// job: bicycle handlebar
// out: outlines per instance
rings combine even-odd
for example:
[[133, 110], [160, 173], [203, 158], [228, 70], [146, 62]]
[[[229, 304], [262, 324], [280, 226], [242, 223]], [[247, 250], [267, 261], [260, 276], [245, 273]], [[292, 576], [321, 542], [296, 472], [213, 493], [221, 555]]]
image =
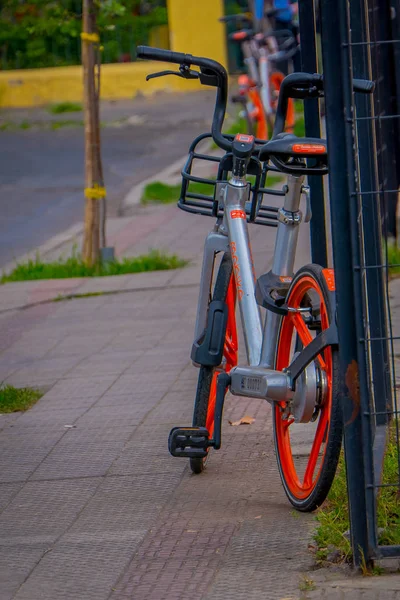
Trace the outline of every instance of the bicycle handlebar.
[[[319, 74], [298, 73], [294, 73], [287, 76], [283, 81], [280, 88], [277, 110], [273, 133], [273, 138], [284, 131], [289, 98], [305, 99], [308, 98], [317, 98], [322, 96], [324, 91], [324, 84], [323, 75]], [[376, 87], [374, 81], [359, 79], [353, 79], [353, 91], [363, 93], [372, 93]]]
[[190, 66], [198, 66], [203, 74], [214, 74], [217, 78], [217, 93], [211, 132], [214, 140], [219, 147], [229, 152], [233, 144], [222, 135], [222, 128], [225, 116], [227, 102], [228, 84], [228, 79], [226, 70], [221, 64], [216, 61], [207, 58], [194, 56], [187, 54], [145, 46], [138, 46], [137, 51], [137, 57], [168, 62]]
[[[188, 54], [144, 46], [137, 46], [137, 57], [153, 60], [169, 62], [189, 67], [196, 66], [200, 67], [199, 79], [202, 75], [207, 76], [201, 82], [217, 86], [217, 93], [211, 132], [214, 141], [222, 150], [232, 151], [232, 141], [222, 135], [222, 128], [224, 120], [227, 102], [228, 81], [226, 69], [218, 62], [208, 58], [193, 56]], [[289, 97], [302, 99], [319, 97], [323, 95], [324, 84], [322, 74], [293, 73], [284, 79], [280, 89], [274, 129], [272, 139], [284, 131]], [[375, 85], [374, 81], [353, 79], [353, 88], [355, 92], [370, 93], [374, 91]], [[256, 146], [255, 153], [259, 155], [260, 160], [264, 160], [269, 156], [266, 141], [255, 139]], [[209, 76], [214, 76], [211, 83]]]
[[248, 13], [238, 13], [240, 14], [229, 15], [219, 18], [220, 23], [221, 22], [242, 21], [244, 20], [251, 21], [251, 15]]

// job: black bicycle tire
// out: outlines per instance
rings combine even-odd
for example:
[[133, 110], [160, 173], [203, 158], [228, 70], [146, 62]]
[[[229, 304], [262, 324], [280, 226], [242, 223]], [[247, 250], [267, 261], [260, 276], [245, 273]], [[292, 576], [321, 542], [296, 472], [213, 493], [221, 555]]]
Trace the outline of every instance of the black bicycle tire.
[[[198, 382], [195, 399], [192, 425], [195, 427], [205, 427], [211, 383], [213, 378], [215, 367], [211, 367], [201, 366], [198, 378]], [[225, 302], [232, 273], [232, 262], [230, 253], [226, 252], [223, 257], [220, 264], [212, 296], [213, 300]], [[204, 470], [209, 453], [206, 458], [190, 458], [190, 468], [194, 474], [199, 474]]]
[[[341, 450], [343, 433], [343, 422], [340, 401], [339, 357], [337, 348], [332, 348], [332, 399], [330, 419], [330, 425], [324, 458], [317, 484], [308, 497], [302, 500], [295, 498], [286, 483], [280, 459], [276, 433], [275, 416], [275, 410], [273, 414], [274, 445], [280, 475], [285, 492], [292, 505], [301, 512], [311, 512], [318, 508], [324, 502], [331, 488], [336, 472]], [[314, 279], [322, 292], [330, 324], [335, 318], [335, 309], [331, 301], [327, 284], [322, 272], [322, 266], [310, 264], [303, 267], [297, 272], [292, 282], [291, 287], [295, 285], [302, 276], [307, 275]], [[280, 328], [277, 344], [279, 344], [280, 334]]]

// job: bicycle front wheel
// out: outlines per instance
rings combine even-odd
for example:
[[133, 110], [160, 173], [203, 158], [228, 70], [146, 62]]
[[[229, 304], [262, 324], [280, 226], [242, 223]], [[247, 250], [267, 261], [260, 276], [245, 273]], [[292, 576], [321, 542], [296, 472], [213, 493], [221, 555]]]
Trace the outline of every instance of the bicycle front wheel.
[[[328, 494], [334, 478], [340, 453], [343, 427], [339, 398], [339, 365], [337, 348], [326, 347], [296, 380], [296, 390], [290, 402], [277, 403], [273, 410], [274, 439], [278, 465], [283, 485], [288, 498], [294, 507], [301, 511], [312, 511], [322, 504]], [[282, 318], [277, 345], [276, 368], [281, 371], [291, 363], [295, 355], [311, 342], [313, 337], [330, 326], [334, 319], [335, 312], [333, 271], [316, 265], [310, 265], [303, 268], [295, 275], [287, 296], [287, 304], [293, 308], [309, 308], [308, 312], [291, 312]]]
[[[221, 301], [225, 303], [228, 309], [228, 317], [224, 343], [223, 360], [219, 367], [200, 366], [197, 390], [195, 400], [193, 419], [193, 427], [206, 427], [212, 437], [214, 429], [215, 407], [216, 402], [217, 380], [218, 374], [223, 371], [228, 372], [237, 365], [238, 355], [238, 345], [235, 313], [236, 301], [236, 290], [232, 268], [232, 261], [230, 256], [227, 252], [221, 261], [212, 296], [213, 300]], [[204, 458], [190, 458], [190, 469], [196, 474], [201, 473], [204, 469], [209, 455]]]

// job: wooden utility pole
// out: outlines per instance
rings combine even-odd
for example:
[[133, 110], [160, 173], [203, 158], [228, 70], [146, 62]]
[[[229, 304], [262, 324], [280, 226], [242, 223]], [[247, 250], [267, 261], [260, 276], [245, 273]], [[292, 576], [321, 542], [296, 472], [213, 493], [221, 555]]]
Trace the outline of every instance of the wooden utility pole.
[[96, 57], [99, 51], [99, 39], [96, 24], [96, 17], [95, 0], [83, 0], [82, 60], [83, 70], [84, 111], [85, 147], [85, 200], [84, 233], [82, 253], [84, 262], [90, 266], [100, 261], [100, 202], [105, 196], [104, 184], [102, 180], [102, 169], [100, 151], [100, 134], [98, 89], [96, 91], [96, 78], [95, 69], [97, 61]]

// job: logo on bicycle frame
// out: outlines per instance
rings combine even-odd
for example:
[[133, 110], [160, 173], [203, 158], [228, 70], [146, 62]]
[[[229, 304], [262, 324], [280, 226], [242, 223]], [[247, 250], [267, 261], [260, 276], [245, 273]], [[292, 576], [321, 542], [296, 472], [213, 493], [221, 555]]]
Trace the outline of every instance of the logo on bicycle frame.
[[240, 272], [239, 260], [236, 251], [236, 244], [232, 241], [230, 245], [231, 247], [231, 251], [232, 261], [236, 284], [237, 294], [239, 301], [243, 298], [244, 294]]
[[238, 218], [246, 220], [246, 214], [244, 210], [238, 209], [236, 210], [232, 210], [230, 214], [230, 215], [232, 219], [236, 219]]

